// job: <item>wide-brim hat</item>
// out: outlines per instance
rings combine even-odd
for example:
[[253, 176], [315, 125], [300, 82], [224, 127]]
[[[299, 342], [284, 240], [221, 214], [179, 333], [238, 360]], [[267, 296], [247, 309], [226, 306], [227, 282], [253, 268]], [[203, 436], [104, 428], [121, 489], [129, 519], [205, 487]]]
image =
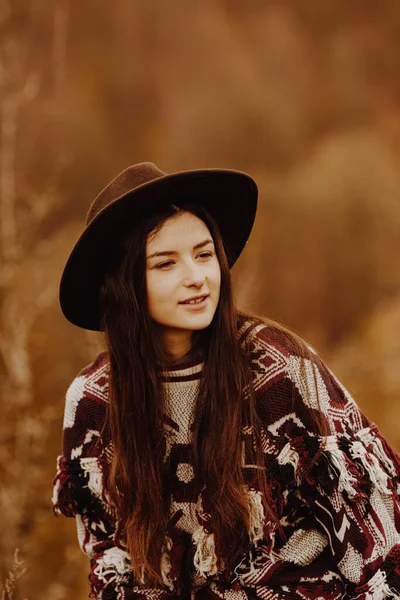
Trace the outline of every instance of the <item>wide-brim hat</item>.
[[166, 174], [152, 163], [146, 162], [128, 167], [104, 188], [91, 204], [86, 221], [86, 226], [69, 256], [61, 278], [59, 300], [64, 316], [72, 323], [84, 329], [101, 331], [99, 300], [105, 264], [111, 248], [136, 220], [157, 211], [169, 203], [185, 200], [203, 206], [218, 224], [230, 266], [236, 262], [248, 239], [255, 219], [258, 192], [256, 182], [248, 175], [238, 171], [222, 169], [211, 169], [184, 171]]

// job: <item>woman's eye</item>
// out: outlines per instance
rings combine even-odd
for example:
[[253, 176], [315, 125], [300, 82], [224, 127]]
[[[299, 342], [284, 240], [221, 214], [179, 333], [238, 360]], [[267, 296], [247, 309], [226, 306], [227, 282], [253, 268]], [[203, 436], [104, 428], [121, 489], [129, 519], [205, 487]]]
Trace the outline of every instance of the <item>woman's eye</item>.
[[200, 254], [199, 255], [200, 258], [206, 259], [212, 256], [212, 253], [209, 251], [205, 252], [203, 252]]
[[170, 267], [173, 263], [173, 261], [168, 261], [161, 263], [155, 266], [156, 269], [162, 269]]

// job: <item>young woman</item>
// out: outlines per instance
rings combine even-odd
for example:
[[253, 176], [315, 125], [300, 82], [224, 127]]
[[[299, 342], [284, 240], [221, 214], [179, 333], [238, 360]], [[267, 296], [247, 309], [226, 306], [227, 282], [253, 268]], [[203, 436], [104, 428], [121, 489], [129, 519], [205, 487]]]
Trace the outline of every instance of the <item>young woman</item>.
[[149, 162], [127, 168], [100, 193], [89, 210], [86, 227], [69, 257], [61, 282], [60, 301], [65, 317], [78, 326], [104, 332], [106, 349], [74, 379], [67, 392], [64, 422], [63, 454], [59, 459], [53, 499], [55, 512], [76, 518], [80, 546], [90, 559], [91, 597], [112, 600], [172, 600], [178, 597], [220, 600], [284, 600], [339, 599], [378, 600], [400, 598], [400, 461], [374, 425], [367, 420], [345, 389], [304, 341], [275, 323], [239, 313], [234, 304], [229, 270], [245, 245], [253, 225], [257, 201], [256, 182], [241, 172], [218, 170], [189, 171], [167, 175]]

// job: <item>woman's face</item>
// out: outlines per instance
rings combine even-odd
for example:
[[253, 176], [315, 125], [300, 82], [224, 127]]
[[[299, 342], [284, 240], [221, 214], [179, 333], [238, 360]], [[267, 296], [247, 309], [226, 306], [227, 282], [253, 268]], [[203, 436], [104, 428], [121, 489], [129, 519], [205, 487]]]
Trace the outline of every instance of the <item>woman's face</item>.
[[219, 301], [220, 287], [220, 268], [211, 234], [203, 221], [191, 213], [185, 212], [164, 222], [160, 229], [154, 234], [149, 235], [146, 246], [146, 273], [148, 306], [151, 318], [162, 327], [163, 338], [167, 346], [168, 353], [176, 355], [180, 353], [178, 347], [184, 349], [183, 353], [189, 349], [193, 332], [206, 328], [212, 321]]

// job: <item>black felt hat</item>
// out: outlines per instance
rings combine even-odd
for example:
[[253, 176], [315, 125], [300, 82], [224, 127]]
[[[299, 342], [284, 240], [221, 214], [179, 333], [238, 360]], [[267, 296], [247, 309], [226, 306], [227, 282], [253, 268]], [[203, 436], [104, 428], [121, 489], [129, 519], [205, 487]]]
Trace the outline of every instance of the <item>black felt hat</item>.
[[60, 285], [60, 305], [65, 316], [71, 323], [89, 330], [101, 330], [100, 321], [99, 297], [105, 262], [111, 248], [132, 223], [172, 202], [179, 203], [179, 199], [188, 200], [205, 208], [218, 225], [230, 266], [234, 264], [246, 244], [254, 222], [257, 205], [258, 190], [255, 181], [247, 174], [233, 170], [211, 169], [184, 171], [166, 174], [150, 161], [128, 167], [104, 188], [91, 204], [86, 221], [86, 226], [70, 254], [63, 272]]

